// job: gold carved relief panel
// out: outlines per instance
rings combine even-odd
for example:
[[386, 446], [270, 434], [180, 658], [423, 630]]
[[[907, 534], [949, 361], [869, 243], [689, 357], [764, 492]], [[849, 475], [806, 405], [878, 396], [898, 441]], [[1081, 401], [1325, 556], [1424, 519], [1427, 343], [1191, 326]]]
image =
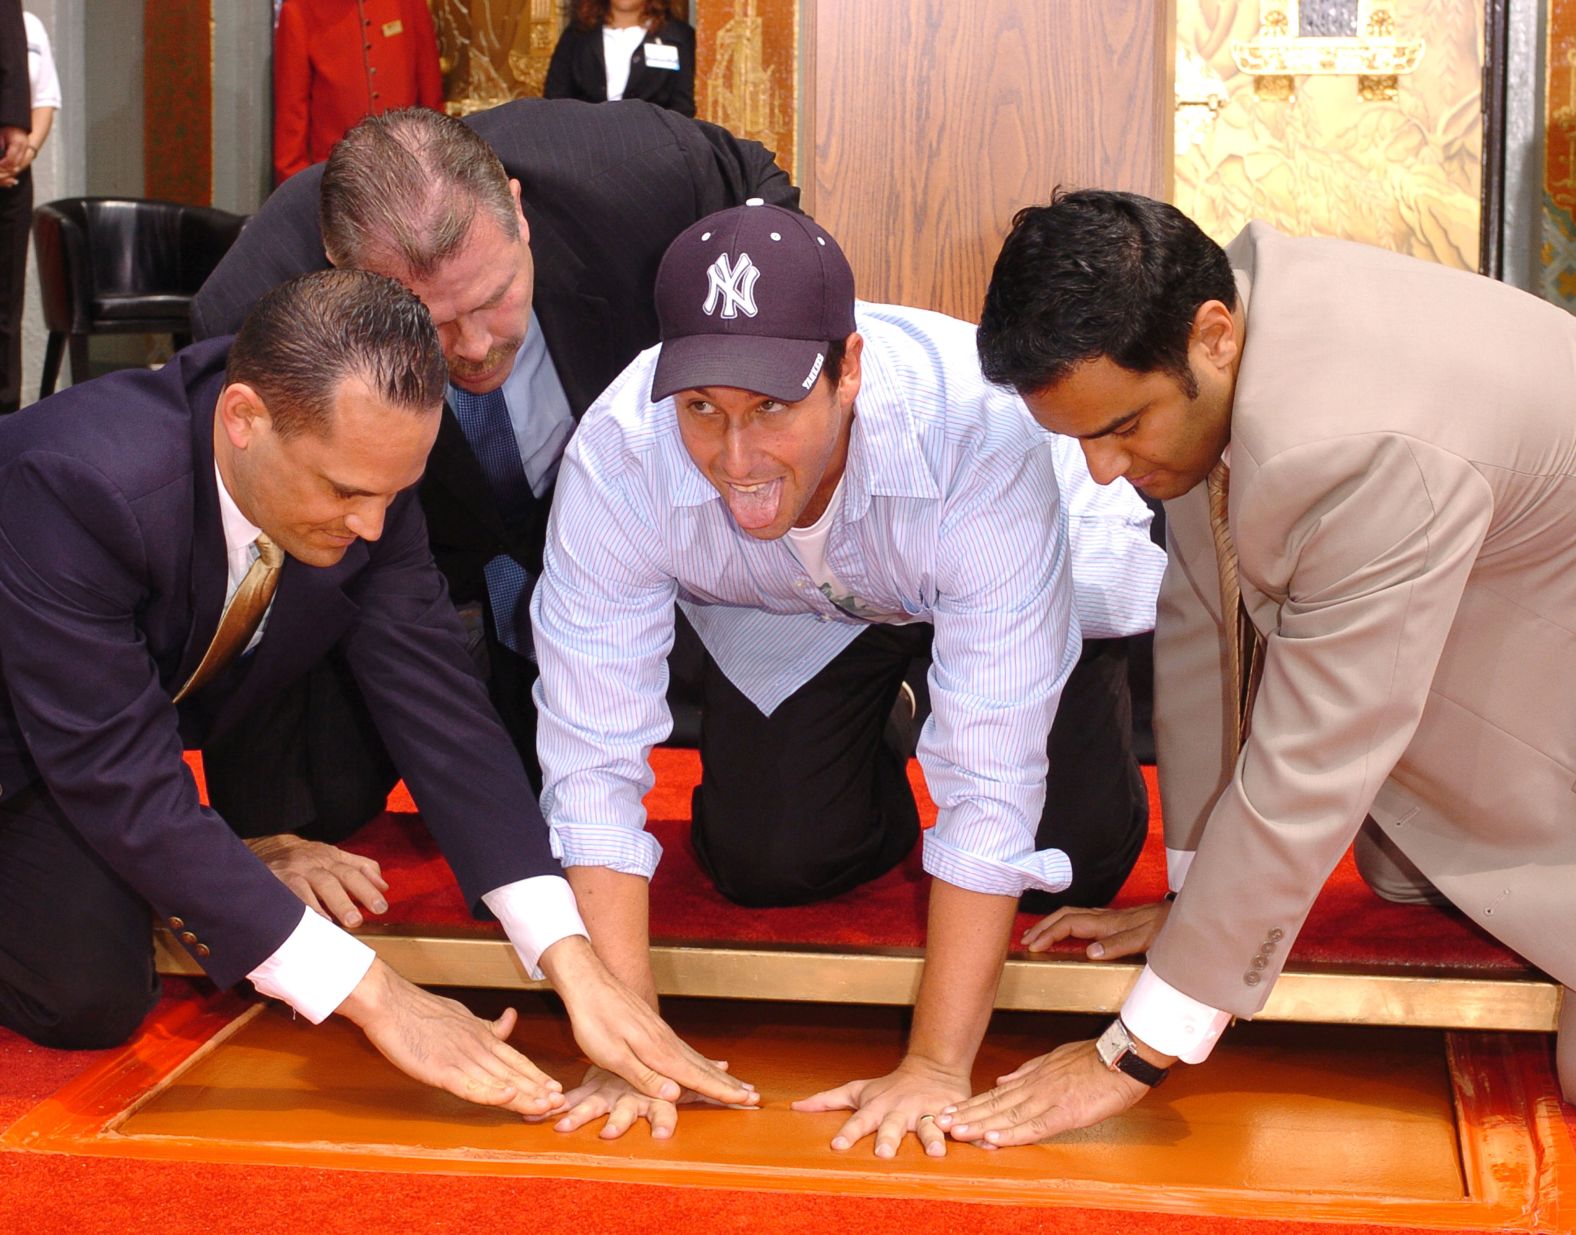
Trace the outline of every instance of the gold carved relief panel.
[[1576, 311], [1576, 0], [1549, 0], [1547, 15], [1547, 96], [1545, 102], [1545, 148], [1542, 203], [1542, 240], [1539, 253], [1539, 290], [1545, 298]]
[[1253, 217], [1293, 234], [1341, 236], [1466, 269], [1478, 269], [1482, 131], [1483, 0], [1177, 0], [1175, 203], [1223, 244]]

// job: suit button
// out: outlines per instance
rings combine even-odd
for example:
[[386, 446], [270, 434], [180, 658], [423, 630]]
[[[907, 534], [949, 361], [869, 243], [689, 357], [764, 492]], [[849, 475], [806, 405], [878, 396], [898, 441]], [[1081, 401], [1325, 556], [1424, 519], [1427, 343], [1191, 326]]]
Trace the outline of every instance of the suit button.
[[375, 75], [377, 71], [377, 66], [369, 66], [368, 73]]
[[1272, 942], [1277, 942], [1284, 938], [1284, 931], [1279, 928], [1272, 928], [1267, 934], [1267, 939]]
[[1268, 963], [1267, 958], [1263, 955], [1253, 957], [1251, 963], [1253, 970], [1262, 970], [1266, 968]]
[[168, 919], [168, 926], [173, 930], [179, 930], [185, 925], [183, 919], [177, 916], [173, 916]]
[[1261, 980], [1261, 976], [1257, 971], [1249, 970], [1244, 975], [1244, 983], [1250, 986], [1255, 986], [1259, 984]]
[[1272, 942], [1267, 942], [1261, 945], [1260, 951], [1261, 955], [1266, 956], [1272, 954], [1275, 950], [1275, 944]]
[[207, 958], [210, 954], [210, 950], [208, 946], [204, 944], [198, 944], [194, 949], [194, 953], [200, 958]]
[[182, 931], [179, 937], [182, 943], [189, 945], [197, 943], [197, 937], [192, 931]]

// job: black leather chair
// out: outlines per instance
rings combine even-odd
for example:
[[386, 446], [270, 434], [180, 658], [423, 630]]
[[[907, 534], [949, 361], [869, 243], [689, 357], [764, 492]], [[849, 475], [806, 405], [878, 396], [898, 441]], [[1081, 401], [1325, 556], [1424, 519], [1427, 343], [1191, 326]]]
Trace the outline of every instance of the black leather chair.
[[33, 227], [44, 320], [49, 332], [39, 398], [54, 392], [63, 354], [69, 340], [72, 382], [85, 381], [88, 375], [87, 336], [108, 333], [170, 333], [177, 349], [189, 344], [191, 299], [241, 231], [247, 217], [215, 209], [156, 200], [80, 196], [54, 201], [35, 208]]

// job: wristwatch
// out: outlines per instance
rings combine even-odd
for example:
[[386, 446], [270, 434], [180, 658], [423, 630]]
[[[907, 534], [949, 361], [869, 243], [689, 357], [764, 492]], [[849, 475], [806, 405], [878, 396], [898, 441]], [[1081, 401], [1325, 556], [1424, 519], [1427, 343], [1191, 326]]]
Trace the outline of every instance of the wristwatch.
[[1151, 1088], [1157, 1086], [1166, 1079], [1171, 1069], [1150, 1064], [1136, 1052], [1133, 1039], [1119, 1016], [1107, 1028], [1096, 1041], [1096, 1051], [1102, 1063], [1111, 1071], [1119, 1071]]

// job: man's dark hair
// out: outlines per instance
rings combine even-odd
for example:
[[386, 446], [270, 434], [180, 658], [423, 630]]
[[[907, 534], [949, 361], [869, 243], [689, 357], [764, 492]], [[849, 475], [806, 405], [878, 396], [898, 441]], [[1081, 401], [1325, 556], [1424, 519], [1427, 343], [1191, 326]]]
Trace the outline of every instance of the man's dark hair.
[[1030, 395], [1058, 382], [1080, 363], [1103, 357], [1132, 372], [1166, 371], [1177, 378], [1191, 399], [1198, 391], [1187, 358], [1194, 316], [1201, 305], [1216, 299], [1234, 310], [1237, 300], [1235, 280], [1224, 250], [1172, 205], [1130, 193], [1091, 190], [1065, 192], [1057, 189], [1050, 204], [1020, 210], [995, 265], [976, 334], [982, 369], [987, 379]]
[[847, 338], [829, 341], [822, 370], [834, 391], [840, 382], [847, 349]]
[[326, 253], [336, 266], [372, 269], [408, 277], [428, 278], [463, 245], [479, 215], [492, 219], [508, 238], [517, 235], [516, 209], [505, 169], [488, 144], [460, 120], [426, 108], [412, 107], [364, 117], [334, 147], [324, 169], [320, 192], [319, 220]]
[[248, 384], [263, 399], [275, 432], [286, 439], [304, 432], [327, 434], [336, 394], [347, 378], [361, 378], [381, 401], [416, 413], [441, 408], [448, 374], [435, 328], [424, 305], [398, 282], [374, 273], [352, 270], [327, 270], [296, 277], [266, 293], [251, 310], [232, 343], [227, 362], [227, 382]]

